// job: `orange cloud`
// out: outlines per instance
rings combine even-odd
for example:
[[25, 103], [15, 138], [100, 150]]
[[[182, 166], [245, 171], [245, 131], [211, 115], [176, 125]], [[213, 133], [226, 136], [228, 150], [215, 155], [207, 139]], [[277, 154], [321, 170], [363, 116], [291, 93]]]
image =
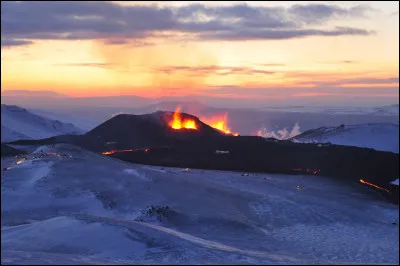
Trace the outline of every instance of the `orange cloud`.
[[150, 87], [168, 94], [167, 90], [175, 88], [181, 88], [189, 91], [198, 89], [205, 84], [211, 73], [202, 72], [195, 75], [182, 75], [182, 73], [163, 71], [169, 64], [179, 65], [187, 67], [200, 67], [206, 65], [217, 65], [218, 63], [216, 56], [202, 49], [196, 44], [176, 45], [169, 45], [169, 44], [157, 46], [134, 47], [127, 45], [106, 45], [100, 42], [96, 42], [94, 51], [100, 60], [107, 64], [114, 66], [112, 70], [117, 78], [122, 78], [133, 86]]

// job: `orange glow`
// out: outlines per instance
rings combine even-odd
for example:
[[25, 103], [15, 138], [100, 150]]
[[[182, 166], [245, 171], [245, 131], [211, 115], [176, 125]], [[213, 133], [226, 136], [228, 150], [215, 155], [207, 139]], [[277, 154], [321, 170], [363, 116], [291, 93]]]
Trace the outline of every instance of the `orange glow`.
[[239, 133], [235, 132], [236, 133], [232, 133], [230, 128], [228, 126], [227, 112], [222, 117], [220, 116], [214, 116], [210, 118], [202, 118], [201, 120], [205, 123], [212, 127], [225, 133], [226, 134], [231, 134], [238, 137]]
[[109, 155], [120, 152], [131, 152], [134, 150], [130, 149], [126, 149], [128, 150], [114, 150], [103, 152], [101, 153], [104, 155]]
[[170, 127], [178, 130], [183, 128], [188, 129], [192, 129], [197, 130], [197, 126], [195, 120], [191, 119], [188, 119], [182, 120], [181, 112], [181, 108], [179, 105], [174, 112], [172, 121], [170, 123]]
[[376, 185], [363, 180], [364, 179], [360, 179], [360, 182], [367, 185], [377, 188], [381, 190], [383, 190], [389, 193], [390, 191], [384, 188], [380, 187]]

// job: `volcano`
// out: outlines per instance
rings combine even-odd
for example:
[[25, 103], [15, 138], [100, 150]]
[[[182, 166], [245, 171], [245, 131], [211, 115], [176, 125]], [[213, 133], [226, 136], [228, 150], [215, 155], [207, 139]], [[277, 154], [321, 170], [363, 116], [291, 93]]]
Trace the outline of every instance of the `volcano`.
[[173, 128], [172, 125], [176, 113], [172, 112], [159, 111], [149, 114], [139, 115], [121, 114], [113, 117], [87, 133], [74, 140], [81, 146], [97, 152], [109, 149], [134, 149], [146, 147], [152, 147], [176, 145], [180, 141], [188, 140], [193, 141], [204, 141], [211, 138], [220, 137], [226, 135], [202, 122], [196, 117], [192, 115], [184, 113], [180, 113], [181, 121], [190, 121], [195, 127], [183, 128]]
[[310, 175], [321, 175], [358, 183], [362, 180], [383, 188], [380, 192], [387, 193], [389, 182], [395, 180], [399, 175], [399, 154], [391, 152], [378, 151], [367, 148], [328, 144], [324, 145], [312, 143], [294, 143], [290, 141], [271, 139], [253, 136], [235, 136], [214, 128], [204, 123], [198, 118], [192, 115], [184, 113], [170, 112], [159, 111], [154, 113], [141, 115], [133, 115], [123, 114], [115, 116], [87, 133], [79, 136], [64, 135], [42, 140], [35, 140], [19, 141], [12, 144], [37, 144], [42, 145], [60, 143], [70, 143], [104, 155], [135, 163], [152, 165], [239, 171]]

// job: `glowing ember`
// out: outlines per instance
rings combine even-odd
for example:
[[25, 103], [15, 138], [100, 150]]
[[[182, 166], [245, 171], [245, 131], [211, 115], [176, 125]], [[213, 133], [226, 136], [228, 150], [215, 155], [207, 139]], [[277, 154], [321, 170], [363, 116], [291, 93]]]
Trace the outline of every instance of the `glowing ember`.
[[134, 150], [130, 149], [126, 149], [128, 150], [114, 150], [108, 151], [101, 153], [104, 155], [110, 155], [115, 153], [124, 152], [131, 152]]
[[173, 115], [173, 119], [170, 123], [170, 127], [178, 130], [183, 128], [188, 129], [192, 129], [197, 130], [197, 126], [195, 120], [191, 119], [188, 119], [182, 120], [181, 113], [181, 108], [182, 107], [178, 106], [175, 111]]
[[103, 155], [110, 155], [115, 153], [130, 152], [141, 151], [148, 152], [151, 150], [148, 148], [138, 148], [136, 149], [131, 149], [117, 150], [113, 150], [102, 152]]
[[197, 128], [196, 124], [194, 120], [188, 120], [184, 121], [183, 127], [187, 129], [197, 129]]
[[390, 191], [384, 188], [380, 187], [376, 185], [363, 180], [364, 179], [360, 179], [360, 182], [367, 185], [374, 187], [378, 189], [383, 190], [389, 193]]
[[227, 118], [227, 113], [226, 113], [221, 117], [222, 116], [217, 116], [209, 118], [202, 118], [201, 120], [210, 126], [216, 129], [225, 133], [226, 134], [231, 134], [238, 137], [239, 133], [235, 132], [236, 133], [232, 133], [230, 128], [228, 127]]

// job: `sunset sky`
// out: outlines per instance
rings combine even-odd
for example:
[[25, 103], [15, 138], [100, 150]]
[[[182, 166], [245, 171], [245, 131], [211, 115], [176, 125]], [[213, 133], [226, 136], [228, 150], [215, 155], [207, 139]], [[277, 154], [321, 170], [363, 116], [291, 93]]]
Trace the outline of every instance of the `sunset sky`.
[[159, 2], [1, 2], [1, 90], [53, 91], [73, 97], [125, 95], [152, 97], [182, 95], [262, 99], [291, 98], [295, 99], [307, 97], [329, 103], [340, 98], [361, 97], [367, 102], [377, 101], [398, 103], [399, 91], [399, 5], [397, 1], [385, 2], [292, 1], [282, 2], [203, 2], [199, 1]]

